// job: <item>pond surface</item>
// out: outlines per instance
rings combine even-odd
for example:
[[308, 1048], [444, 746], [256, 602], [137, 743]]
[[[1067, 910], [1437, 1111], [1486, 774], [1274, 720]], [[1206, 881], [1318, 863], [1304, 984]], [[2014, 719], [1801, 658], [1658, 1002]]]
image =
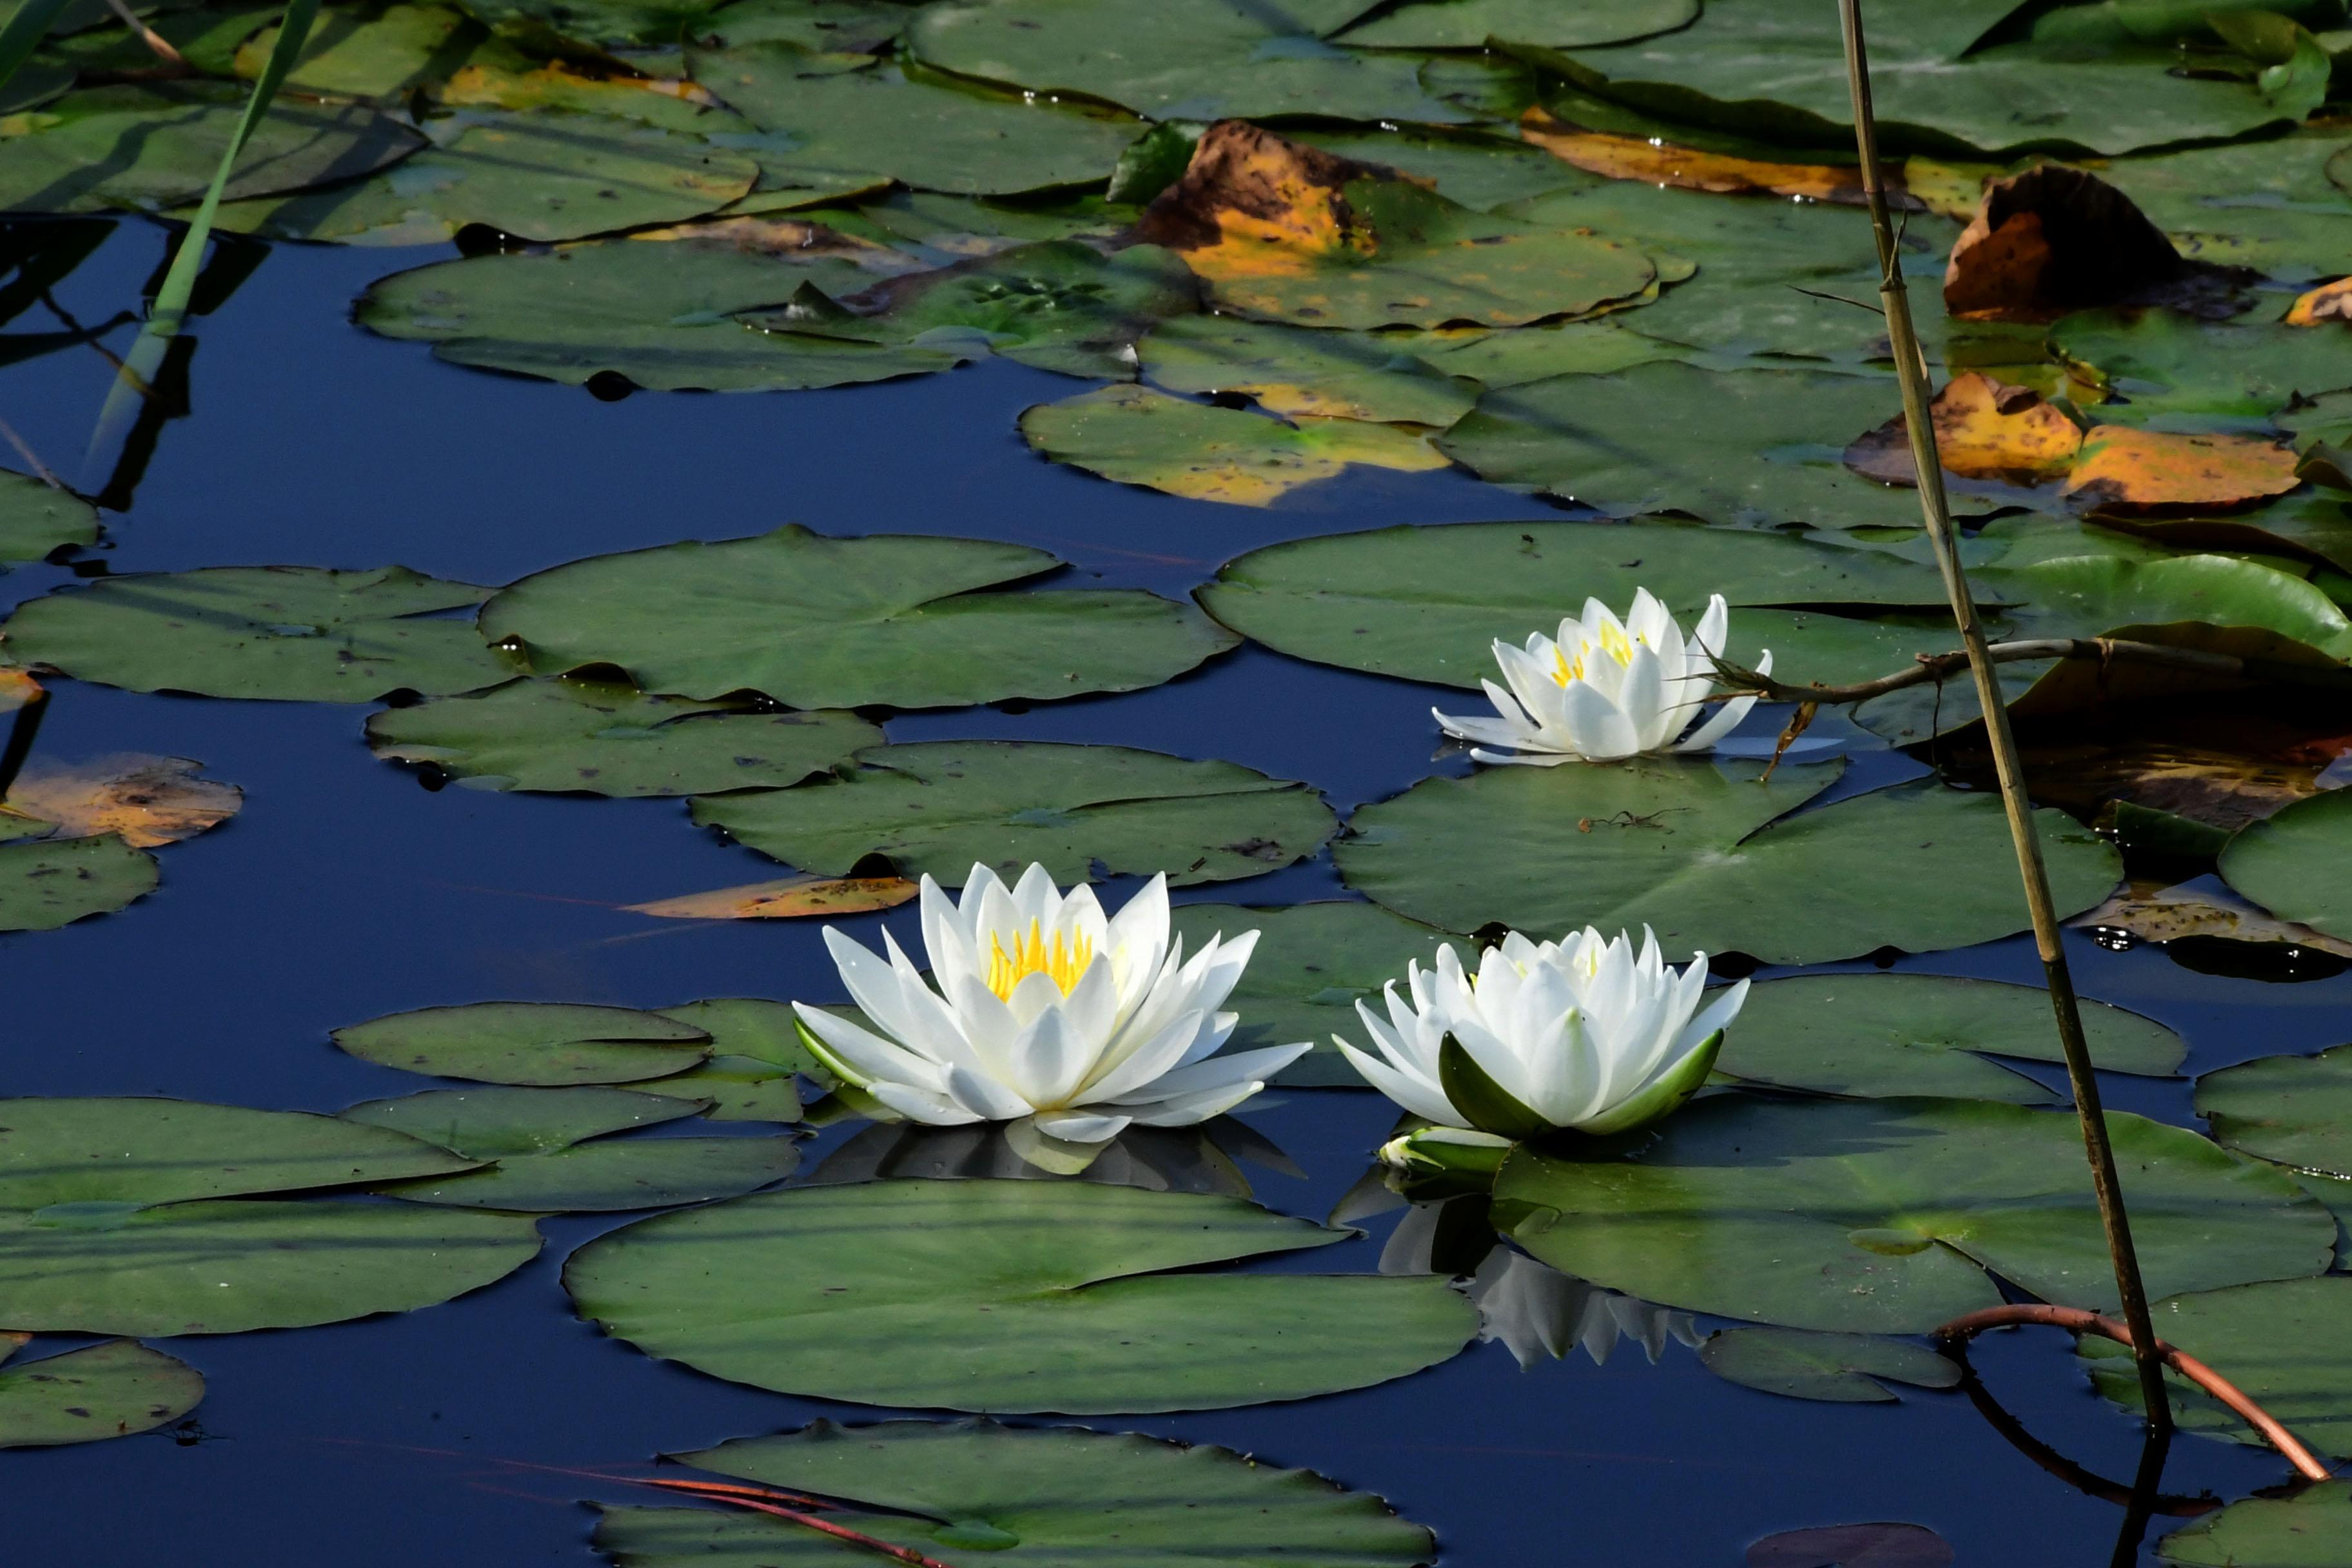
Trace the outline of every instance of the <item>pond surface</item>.
[[[1106, 483], [1029, 453], [1013, 421], [1070, 384], [1003, 362], [908, 382], [795, 395], [590, 396], [579, 390], [463, 370], [352, 327], [349, 302], [373, 278], [452, 253], [279, 246], [199, 331], [188, 417], [172, 423], [93, 562], [113, 574], [237, 563], [384, 564], [489, 584], [590, 554], [804, 523], [824, 534], [910, 531], [1026, 542], [1067, 558], [1073, 575], [1181, 596], [1238, 552], [1276, 541], [1399, 523], [1558, 516], [1552, 508], [1463, 476], [1356, 469], [1264, 509], [1221, 506]], [[124, 750], [196, 758], [247, 791], [242, 816], [169, 852], [163, 889], [119, 915], [0, 941], [12, 1002], [5, 1088], [20, 1095], [149, 1095], [320, 1111], [411, 1090], [417, 1080], [331, 1049], [329, 1029], [405, 1008], [499, 998], [662, 1007], [709, 995], [838, 997], [814, 921], [656, 921], [621, 905], [773, 875], [772, 863], [689, 825], [683, 804], [428, 789], [363, 748], [355, 708], [149, 696], [60, 680], [38, 736], [39, 753], [73, 759]], [[446, 1306], [325, 1328], [170, 1342], [209, 1381], [209, 1397], [186, 1426], [108, 1444], [0, 1455], [9, 1541], [26, 1562], [83, 1568], [133, 1563], [488, 1567], [593, 1562], [582, 1498], [629, 1500], [619, 1481], [656, 1455], [873, 1411], [761, 1393], [652, 1359], [576, 1320], [556, 1278], [566, 1254], [623, 1218], [553, 1217], [537, 1263]], [[2154, 1562], [2117, 1507], [2041, 1468], [1958, 1393], [1905, 1389], [1900, 1405], [1832, 1405], [1780, 1398], [1723, 1382], [1667, 1333], [1653, 1363], [1639, 1342], [1521, 1366], [1499, 1342], [1383, 1387], [1286, 1405], [1087, 1424], [1219, 1444], [1377, 1493], [1438, 1533], [1448, 1564], [1591, 1560], [1677, 1568], [1735, 1563], [1758, 1537], [1807, 1526], [1899, 1520], [1932, 1527], [1967, 1563]], [[1136, 695], [892, 717], [892, 740], [993, 737], [1112, 742], [1231, 761], [1314, 784], [1341, 811], [1469, 764], [1436, 745], [1427, 709], [1458, 693], [1299, 662], [1252, 647]], [[2352, 976], [2289, 985], [2192, 973], [2152, 947], [2115, 951], [2069, 937], [2084, 994], [2138, 1008], [2187, 1036], [2189, 1073], [2337, 1042]], [[1357, 1184], [1394, 1110], [1367, 1091], [1274, 1089], [1244, 1108], [1255, 1195], [1280, 1211], [1320, 1219]], [[2137, 1426], [2090, 1391], [2063, 1335], [1985, 1339], [1973, 1358], [1987, 1388], [2039, 1439], [2097, 1474], [2127, 1483], [2141, 1455]], [[0, 414], [49, 465], [71, 475], [113, 370], [87, 347], [0, 369]], [[58, 303], [86, 322], [134, 308], [163, 231], [130, 219], [58, 289]], [[2181, 1437], [2164, 1477], [2169, 1493], [2238, 1498], [2283, 1476], [2267, 1451]], [[1265, 878], [1184, 895], [1271, 904], [1346, 895], [1324, 856]], [[2023, 938], [1896, 962], [1903, 970], [2032, 980], [2032, 949]], [[2185, 1080], [2106, 1077], [2110, 1105], [2193, 1125]], [[1398, 1215], [1391, 1210], [1311, 1268], [1370, 1270]], [[1854, 731], [1855, 786], [1919, 768]], [[50, 592], [77, 572], [33, 563], [0, 581], [11, 604]], [[816, 1135], [800, 1181], [860, 1131], [856, 1121]], [[846, 922], [866, 941], [880, 923], [914, 941], [913, 908]], [[1740, 732], [1767, 745], [1785, 714], [1765, 710]]]

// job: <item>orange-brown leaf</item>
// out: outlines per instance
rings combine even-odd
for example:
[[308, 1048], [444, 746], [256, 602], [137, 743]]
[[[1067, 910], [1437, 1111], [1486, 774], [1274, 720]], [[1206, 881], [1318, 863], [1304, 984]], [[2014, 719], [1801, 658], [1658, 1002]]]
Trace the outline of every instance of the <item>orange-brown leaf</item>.
[[705, 920], [782, 919], [854, 914], [895, 907], [917, 897], [918, 884], [898, 878], [827, 878], [799, 876], [626, 906], [627, 911], [664, 918]]
[[[1638, 138], [1584, 130], [1536, 107], [1526, 111], [1519, 127], [1522, 139], [1575, 167], [1601, 176], [1719, 194], [1757, 194], [1800, 197], [1856, 206], [1865, 202], [1859, 167], [1780, 163], [1710, 153]], [[1897, 205], [1906, 205], [1898, 175], [1889, 170], [1886, 181]]]
[[2251, 437], [2224, 435], [2192, 435], [2149, 431], [2117, 426], [2096, 426], [2084, 437], [2081, 455], [2065, 487], [2065, 495], [2078, 509], [2137, 510], [2182, 509], [2225, 510], [2274, 498], [2295, 489], [2297, 457], [2291, 449]]
[[[1937, 392], [1930, 406], [1941, 466], [1953, 476], [2032, 486], [2065, 474], [2084, 441], [2080, 429], [2062, 411], [2030, 388], [2004, 384], [1979, 371], [1958, 375]], [[1844, 461], [1856, 471], [1889, 484], [1916, 484], [1906, 419], [1900, 416], [1860, 438], [1847, 451]]]
[[1343, 189], [1351, 179], [1394, 174], [1288, 140], [1241, 121], [1223, 121], [1205, 131], [1182, 177], [1152, 203], [1138, 225], [1139, 237], [1180, 251], [1195, 271], [1213, 279], [1304, 275], [1321, 259], [1349, 253], [1369, 258], [1375, 248], [1374, 236], [1351, 209]]
[[30, 762], [8, 790], [5, 805], [12, 810], [53, 824], [59, 837], [82, 837], [113, 832], [136, 847], [153, 847], [194, 837], [225, 822], [242, 808], [243, 793], [236, 785], [196, 776], [203, 764], [189, 759], [119, 753], [73, 764]]
[[44, 695], [45, 689], [32, 675], [21, 668], [0, 668], [0, 713], [14, 712]]
[[2352, 322], [2352, 277], [2346, 277], [2312, 289], [2298, 298], [2284, 319], [2286, 324], [2305, 327], [2333, 323]]
[[2123, 193], [2090, 174], [2059, 164], [2044, 164], [1986, 184], [1979, 206], [1951, 253], [1944, 282], [1946, 310], [1958, 318], [2048, 321], [2067, 310], [2138, 298], [2192, 271], [2169, 241]]

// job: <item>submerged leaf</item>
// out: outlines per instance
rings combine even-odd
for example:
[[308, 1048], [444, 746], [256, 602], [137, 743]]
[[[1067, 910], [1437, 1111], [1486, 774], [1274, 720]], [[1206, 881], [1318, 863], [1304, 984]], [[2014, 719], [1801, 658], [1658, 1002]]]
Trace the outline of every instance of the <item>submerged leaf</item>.
[[1905, 1342], [1863, 1334], [1822, 1333], [1769, 1327], [1726, 1330], [1712, 1335], [1699, 1352], [1702, 1363], [1726, 1380], [1770, 1394], [1832, 1403], [1893, 1403], [1899, 1397], [1885, 1384], [1889, 1382], [1932, 1389], [1951, 1388], [1960, 1381], [1960, 1368], [1932, 1350]]
[[1904, 1522], [1872, 1522], [1807, 1528], [1776, 1533], [1751, 1543], [1745, 1556], [1746, 1568], [1948, 1568], [1956, 1557], [1951, 1545], [1927, 1526]]

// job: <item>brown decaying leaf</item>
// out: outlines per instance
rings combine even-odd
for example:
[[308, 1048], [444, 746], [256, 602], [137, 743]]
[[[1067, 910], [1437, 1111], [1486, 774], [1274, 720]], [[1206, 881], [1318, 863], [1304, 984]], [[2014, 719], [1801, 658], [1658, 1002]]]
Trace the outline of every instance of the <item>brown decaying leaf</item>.
[[2191, 265], [2124, 194], [2090, 174], [2059, 164], [2045, 164], [1987, 184], [1974, 216], [1953, 247], [1943, 286], [1946, 309], [1954, 317], [2046, 321], [2073, 310], [2139, 300], [2191, 274]]
[[2067, 921], [2069, 926], [2122, 931], [2148, 942], [2162, 943], [2184, 938], [2209, 937], [2253, 943], [2294, 946], [2352, 959], [2352, 944], [2305, 926], [2280, 921], [2229, 892], [2189, 884], [2171, 887], [2135, 880], [2096, 908]]
[[1931, 1529], [1915, 1523], [1873, 1522], [1809, 1528], [1778, 1533], [1751, 1543], [1745, 1556], [1748, 1568], [1946, 1568], [1956, 1561], [1953, 1548]]
[[1223, 121], [1204, 132], [1182, 176], [1148, 206], [1136, 227], [1139, 237], [1181, 252], [1193, 269], [1208, 277], [1304, 274], [1320, 258], [1349, 252], [1369, 258], [1377, 241], [1347, 201], [1343, 187], [1352, 179], [1395, 175], [1392, 172], [1289, 141], [1241, 121]]
[[242, 808], [243, 793], [236, 785], [196, 776], [203, 763], [188, 759], [118, 753], [68, 765], [37, 760], [28, 763], [6, 793], [7, 808], [56, 825], [58, 836], [77, 837], [111, 832], [136, 847], [153, 847], [194, 837], [225, 822]]
[[895, 907], [917, 897], [919, 885], [898, 878], [826, 878], [798, 876], [626, 906], [627, 911], [668, 919], [714, 920], [784, 919], [855, 914]]
[[2168, 739], [2128, 738], [2111, 742], [2027, 744], [2023, 758], [2036, 800], [2089, 816], [2110, 799], [2164, 812], [2231, 832], [2319, 793], [2317, 775], [2324, 763], [2281, 760]]
[[2285, 324], [2308, 327], [2332, 323], [2352, 323], [2352, 277], [2346, 277], [2315, 288], [2298, 298], [2284, 318]]
[[[2082, 432], [2063, 413], [2030, 388], [2005, 384], [1979, 372], [1969, 372], [1954, 378], [1937, 392], [1929, 407], [1942, 468], [1958, 477], [2031, 486], [2051, 480], [2067, 472], [2083, 443]], [[1844, 453], [1848, 468], [1889, 485], [1913, 486], [1917, 482], [1904, 416], [1900, 416], [1857, 439]]]
[[2137, 511], [2228, 510], [2251, 505], [2285, 494], [2297, 487], [2297, 455], [2290, 448], [2252, 437], [2225, 435], [2189, 435], [2105, 425], [2094, 426], [2084, 437], [2081, 453], [2064, 489], [2067, 499], [2077, 510]]
[[[1601, 176], [1717, 194], [1752, 194], [1798, 197], [1851, 206], [1866, 204], [1858, 165], [1838, 166], [1771, 162], [1704, 152], [1640, 138], [1588, 131], [1534, 106], [1521, 118], [1520, 138], [1575, 167]], [[1885, 175], [1892, 205], [1908, 211], [1923, 206], [1904, 191], [1900, 174], [1889, 168]]]
[[33, 676], [22, 668], [0, 668], [0, 713], [13, 712], [26, 706], [44, 694], [44, 689]]

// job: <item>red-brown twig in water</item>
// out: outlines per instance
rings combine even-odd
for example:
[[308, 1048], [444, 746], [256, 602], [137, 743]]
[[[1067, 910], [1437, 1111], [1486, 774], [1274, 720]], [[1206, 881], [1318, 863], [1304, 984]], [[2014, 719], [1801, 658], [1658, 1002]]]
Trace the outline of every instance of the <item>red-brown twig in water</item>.
[[911, 1548], [898, 1546], [815, 1516], [803, 1509], [790, 1507], [766, 1499], [794, 1494], [765, 1492], [762, 1489], [730, 1486], [715, 1483], [656, 1479], [641, 1480], [638, 1484], [711, 1497], [714, 1500], [789, 1521], [917, 1568], [951, 1568]]
[[[2234, 1385], [2200, 1360], [2158, 1340], [2156, 1346], [2166, 1363], [2241, 1416], [2270, 1443], [2308, 1480], [2328, 1480], [2332, 1472], [2281, 1424]], [[2032, 1323], [2055, 1325], [2076, 1333], [2095, 1332], [2134, 1349], [2129, 1329], [2114, 1320], [2084, 1310], [2038, 1304], [2015, 1304], [1986, 1309], [1961, 1316], [1935, 1329], [1934, 1338], [1946, 1341], [1966, 1340], [1988, 1329]]]

